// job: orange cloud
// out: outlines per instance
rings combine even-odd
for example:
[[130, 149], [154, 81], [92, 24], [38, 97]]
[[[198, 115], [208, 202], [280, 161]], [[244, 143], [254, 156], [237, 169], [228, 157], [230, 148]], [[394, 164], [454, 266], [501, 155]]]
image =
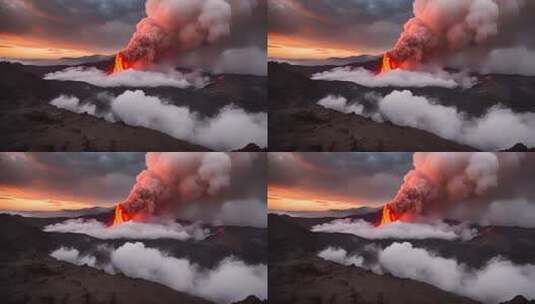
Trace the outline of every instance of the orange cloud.
[[295, 37], [277, 33], [268, 33], [268, 55], [270, 58], [285, 59], [324, 59], [332, 57], [347, 57], [360, 54], [359, 50], [341, 44], [339, 45], [327, 42], [318, 41], [301, 37]]
[[0, 186], [0, 210], [23, 211], [56, 211], [64, 209], [77, 209], [93, 207], [90, 201], [61, 195], [54, 193], [46, 193], [39, 191], [34, 191], [13, 187]]
[[362, 202], [357, 199], [344, 197], [331, 194], [321, 193], [308, 190], [304, 190], [284, 187], [273, 185], [268, 185], [268, 207], [270, 210], [287, 211], [317, 211], [338, 210], [354, 208], [362, 206]]
[[99, 51], [97, 50], [89, 49], [85, 46], [78, 45], [62, 42], [49, 41], [40, 38], [24, 37], [5, 33], [0, 35], [0, 57], [23, 59], [56, 59], [64, 57], [78, 57], [92, 55]]

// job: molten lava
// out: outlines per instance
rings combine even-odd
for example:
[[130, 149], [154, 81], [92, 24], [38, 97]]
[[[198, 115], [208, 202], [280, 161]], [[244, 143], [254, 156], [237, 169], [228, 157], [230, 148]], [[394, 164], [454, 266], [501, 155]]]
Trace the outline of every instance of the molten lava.
[[399, 68], [400, 66], [388, 52], [386, 53], [385, 53], [383, 57], [381, 69], [380, 70], [380, 74], [386, 73]]
[[133, 216], [129, 214], [125, 211], [123, 206], [119, 204], [119, 205], [116, 206], [115, 213], [115, 215], [112, 226], [113, 225], [118, 225], [128, 221], [132, 220]]
[[391, 206], [388, 204], [383, 207], [383, 208], [381, 220], [379, 224], [379, 226], [381, 226], [392, 223], [401, 219], [402, 215], [403, 214], [399, 214], [395, 213]]
[[122, 53], [118, 53], [115, 58], [115, 63], [111, 73], [112, 74], [120, 73], [128, 69], [129, 69], [133, 68], [133, 64], [128, 61]]

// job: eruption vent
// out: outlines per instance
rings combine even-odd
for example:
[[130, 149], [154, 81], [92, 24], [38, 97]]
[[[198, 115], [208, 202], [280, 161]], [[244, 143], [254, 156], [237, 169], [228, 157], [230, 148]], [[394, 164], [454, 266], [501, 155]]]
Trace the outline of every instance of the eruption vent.
[[514, 163], [505, 159], [499, 159], [497, 155], [492, 153], [415, 153], [413, 161], [414, 168], [405, 176], [403, 183], [392, 201], [385, 205], [382, 212], [381, 225], [400, 220], [410, 220], [411, 218], [431, 213], [439, 213], [454, 204], [465, 202], [469, 199], [486, 194], [491, 189], [498, 185], [498, 173], [501, 168]]
[[380, 74], [386, 73], [396, 69], [400, 68], [399, 64], [395, 61], [393, 57], [388, 52], [383, 55], [382, 65], [380, 70]]
[[114, 219], [113, 221], [113, 225], [118, 225], [131, 220], [132, 218], [132, 216], [131, 216], [125, 212], [124, 208], [120, 205], [120, 204], [116, 206]]
[[[525, 0], [464, 0], [460, 1], [428, 0], [414, 0], [413, 5], [414, 17], [404, 25], [404, 29], [393, 49], [389, 52], [387, 57], [405, 67], [415, 66], [424, 61], [447, 55], [474, 45], [479, 45], [483, 44], [493, 37], [498, 35], [501, 23], [509, 17], [517, 15], [525, 5]], [[383, 63], [384, 70], [388, 72], [388, 64]]]
[[134, 68], [133, 67], [133, 65], [127, 61], [123, 54], [122, 53], [118, 53], [115, 58], [115, 62], [111, 74], [114, 74], [122, 72], [128, 69]]

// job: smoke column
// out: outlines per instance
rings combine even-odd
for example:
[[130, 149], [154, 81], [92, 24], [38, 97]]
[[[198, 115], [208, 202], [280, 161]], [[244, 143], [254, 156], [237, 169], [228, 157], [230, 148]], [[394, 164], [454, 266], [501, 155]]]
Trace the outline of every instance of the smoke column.
[[413, 65], [433, 57], [442, 55], [465, 48], [471, 45], [482, 44], [499, 33], [501, 23], [506, 19], [518, 15], [520, 10], [525, 6], [525, 0], [415, 0], [413, 4], [414, 17], [404, 25], [404, 30], [394, 48], [389, 54], [396, 62], [406, 65]]
[[254, 154], [245, 154], [241, 155], [225, 153], [146, 153], [146, 169], [137, 176], [136, 183], [125, 201], [120, 204], [120, 209], [128, 214], [146, 216], [164, 212], [170, 209], [204, 197], [210, 197], [218, 195], [231, 186], [231, 177], [232, 171], [250, 167]]
[[147, 0], [145, 5], [147, 17], [143, 19], [137, 24], [136, 29], [127, 46], [120, 54], [125, 57], [126, 61], [135, 65], [145, 65], [153, 63], [162, 56], [194, 49], [200, 46], [214, 43], [231, 33], [231, 22], [233, 15], [243, 15], [250, 14], [253, 8], [257, 5], [257, 1], [207, 0]]
[[500, 171], [506, 168], [511, 168], [518, 165], [521, 154], [504, 154], [500, 155], [493, 153], [415, 153], [413, 161], [414, 168], [405, 176], [403, 183], [394, 198], [387, 206], [390, 211], [398, 215], [415, 215], [442, 210], [454, 203], [458, 203], [468, 199], [483, 195], [492, 189], [498, 186]]

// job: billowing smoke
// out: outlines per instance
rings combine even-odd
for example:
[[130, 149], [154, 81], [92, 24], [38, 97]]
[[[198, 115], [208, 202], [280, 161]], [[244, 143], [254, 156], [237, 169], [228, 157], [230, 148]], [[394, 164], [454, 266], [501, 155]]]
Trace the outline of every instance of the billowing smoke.
[[[137, 176], [136, 183], [125, 201], [120, 204], [126, 212], [131, 213], [153, 214], [166, 211], [162, 209], [178, 204], [184, 204], [208, 196], [214, 196], [229, 188], [231, 180], [231, 172], [233, 165], [232, 155], [225, 153], [148, 153], [146, 157], [147, 168]], [[242, 161], [242, 158], [235, 158], [234, 162]]]
[[443, 211], [450, 203], [458, 203], [476, 196], [482, 195], [498, 185], [498, 176], [500, 168], [512, 164], [508, 159], [499, 157], [493, 153], [415, 153], [413, 162], [414, 168], [405, 177], [402, 185], [393, 199], [388, 205], [395, 214], [402, 214], [417, 215], [437, 211]]
[[196, 220], [201, 220], [215, 224], [238, 225], [261, 227], [266, 227], [266, 206], [262, 189], [257, 184], [266, 183], [257, 168], [263, 164], [259, 154], [253, 153], [179, 153], [146, 153], [146, 169], [137, 176], [136, 183], [126, 199], [120, 203], [120, 207], [128, 215], [137, 215], [143, 218], [155, 216], [162, 217], [178, 215]]
[[502, 23], [509, 18], [516, 16], [525, 5], [525, 0], [477, 0], [455, 1], [429, 0], [415, 0], [413, 4], [414, 17], [405, 24], [404, 30], [393, 49], [389, 53], [398, 63], [415, 64], [466, 48], [473, 45], [483, 44], [498, 34]]
[[111, 274], [121, 273], [129, 277], [146, 280], [159, 283], [179, 291], [184, 292], [220, 303], [233, 303], [244, 299], [250, 295], [254, 295], [261, 299], [267, 299], [267, 265], [260, 264], [256, 265], [249, 265], [231, 256], [224, 259], [213, 269], [204, 269], [185, 258], [176, 258], [154, 248], [148, 248], [142, 243], [133, 243], [129, 242], [116, 249], [110, 248], [104, 249], [101, 255], [109, 256], [108, 261], [100, 264], [95, 256], [81, 253], [78, 249], [61, 247], [50, 254], [53, 258], [78, 265], [85, 265], [99, 269]]
[[469, 240], [473, 238], [477, 235], [477, 231], [468, 227], [467, 225], [450, 225], [444, 222], [420, 223], [395, 222], [390, 224], [377, 227], [363, 220], [341, 219], [318, 225], [312, 227], [311, 231], [315, 232], [338, 233], [343, 233], [355, 235], [367, 239], [422, 239]]
[[43, 78], [46, 80], [71, 81], [77, 81], [84, 82], [101, 87], [161, 87], [163, 86], [168, 87], [187, 88], [191, 87], [200, 88], [205, 87], [210, 81], [208, 77], [205, 77], [196, 72], [188, 73], [184, 73], [173, 70], [165, 71], [142, 71], [130, 69], [122, 72], [109, 75], [103, 71], [96, 68], [72, 67], [63, 70], [46, 74]]
[[161, 58], [174, 54], [191, 50], [201, 46], [215, 43], [224, 37], [230, 35], [232, 18], [236, 18], [243, 14], [250, 14], [256, 5], [256, 1], [207, 0], [147, 0], [145, 7], [147, 17], [143, 19], [137, 24], [136, 29], [127, 46], [121, 53], [128, 61], [144, 64], [151, 64]]
[[444, 290], [468, 297], [486, 303], [498, 303], [509, 300], [518, 295], [522, 295], [530, 299], [535, 299], [535, 292], [532, 286], [535, 275], [535, 265], [530, 264], [518, 265], [500, 257], [496, 257], [490, 260], [481, 269], [473, 269], [455, 259], [442, 257], [423, 248], [416, 248], [408, 242], [401, 243], [397, 242], [383, 249], [370, 248], [366, 251], [374, 251], [377, 261], [376, 263], [367, 263], [363, 257], [357, 254], [349, 254], [345, 249], [328, 247], [317, 255], [323, 258], [336, 263], [366, 268], [377, 274], [389, 273], [396, 277], [412, 279], [430, 284]]

